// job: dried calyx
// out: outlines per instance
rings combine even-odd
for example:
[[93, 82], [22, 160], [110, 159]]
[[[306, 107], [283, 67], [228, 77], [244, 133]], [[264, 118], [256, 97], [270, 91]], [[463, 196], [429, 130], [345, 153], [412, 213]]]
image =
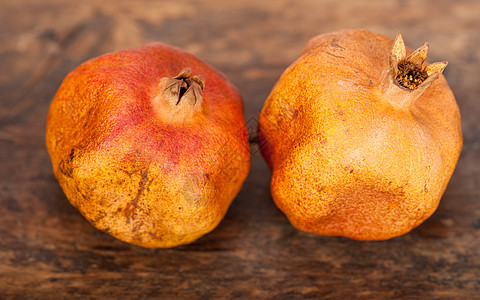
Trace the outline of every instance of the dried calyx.
[[426, 43], [416, 50], [406, 58], [406, 48], [401, 34], [398, 34], [394, 43], [390, 59], [390, 63], [391, 71], [394, 72], [395, 80], [402, 86], [411, 90], [419, 88], [427, 88], [443, 71], [447, 64], [447, 62], [439, 62], [424, 66], [423, 65], [426, 59], [428, 52], [428, 43]]
[[393, 44], [390, 59], [390, 67], [387, 73], [385, 73], [382, 83], [384, 94], [393, 101], [401, 106], [408, 107], [439, 77], [447, 65], [447, 62], [441, 62], [425, 65], [425, 61], [428, 53], [428, 43], [424, 44], [407, 57], [406, 54], [406, 48], [401, 34], [398, 34]]
[[153, 100], [153, 106], [157, 113], [161, 118], [176, 122], [182, 122], [188, 120], [197, 112], [201, 110], [203, 101], [203, 92], [205, 85], [205, 78], [201, 75], [196, 75], [191, 78], [191, 68], [187, 67], [174, 77], [165, 77], [160, 80], [157, 94]]
[[191, 105], [195, 105], [203, 100], [203, 90], [205, 85], [205, 81], [202, 75], [197, 75], [190, 78], [191, 74], [191, 68], [188, 67], [184, 69], [176, 76], [172, 78], [164, 78], [167, 82], [164, 88], [164, 95], [168, 98], [169, 102], [175, 103], [175, 105], [179, 105], [181, 101], [185, 101], [191, 104]]
[[399, 63], [398, 64], [398, 72], [395, 78], [400, 85], [411, 90], [413, 90], [423, 83], [428, 76], [426, 72], [414, 64], [405, 60]]

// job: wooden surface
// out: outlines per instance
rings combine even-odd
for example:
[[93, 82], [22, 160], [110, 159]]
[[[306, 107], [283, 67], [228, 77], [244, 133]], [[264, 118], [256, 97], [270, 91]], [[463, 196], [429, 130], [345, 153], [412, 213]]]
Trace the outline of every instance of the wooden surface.
[[[480, 299], [480, 75], [480, 1], [466, 1], [310, 1], [306, 0], [276, 1], [121, 1], [1, 0], [0, 5], [0, 272], [0, 299], [353, 299]], [[410, 47], [416, 48], [426, 41], [430, 42], [430, 61], [449, 60], [445, 74], [456, 96], [462, 115], [464, 150], [447, 190], [436, 213], [422, 225], [406, 236], [382, 242], [358, 242], [342, 238], [316, 236], [295, 230], [274, 204], [269, 193], [270, 172], [254, 147], [252, 168], [243, 188], [218, 228], [193, 244], [166, 250], [151, 250], [125, 244], [95, 229], [69, 204], [54, 177], [44, 143], [45, 123], [49, 104], [64, 76], [83, 61], [109, 51], [138, 46], [149, 41], [160, 40], [186, 49], [224, 72], [239, 89], [244, 99], [246, 119], [252, 129], [265, 99], [284, 68], [294, 60], [311, 36], [344, 28], [364, 28], [394, 37], [399, 30]]]

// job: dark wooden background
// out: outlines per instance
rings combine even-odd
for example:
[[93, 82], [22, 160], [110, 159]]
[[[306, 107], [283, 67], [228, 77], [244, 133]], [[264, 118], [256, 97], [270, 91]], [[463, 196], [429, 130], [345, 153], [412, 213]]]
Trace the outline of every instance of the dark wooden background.
[[[0, 299], [353, 299], [480, 299], [480, 4], [479, 0], [441, 1], [334, 1], [285, 0], [279, 1], [121, 1], [1, 0], [0, 8]], [[160, 40], [186, 49], [224, 72], [239, 89], [244, 99], [246, 119], [252, 129], [265, 99], [284, 68], [295, 59], [308, 39], [315, 35], [346, 28], [364, 28], [393, 37], [400, 31], [410, 47], [416, 48], [426, 41], [430, 42], [430, 61], [449, 60], [445, 74], [457, 98], [462, 115], [464, 147], [459, 163], [436, 213], [422, 225], [405, 236], [382, 242], [359, 242], [341, 238], [316, 236], [295, 230], [272, 201], [269, 191], [270, 172], [254, 147], [251, 173], [222, 223], [210, 234], [190, 245], [166, 250], [150, 250], [123, 243], [95, 229], [68, 203], [53, 175], [44, 140], [46, 117], [50, 102], [65, 75], [83, 61], [110, 51], [139, 46], [149, 41]]]

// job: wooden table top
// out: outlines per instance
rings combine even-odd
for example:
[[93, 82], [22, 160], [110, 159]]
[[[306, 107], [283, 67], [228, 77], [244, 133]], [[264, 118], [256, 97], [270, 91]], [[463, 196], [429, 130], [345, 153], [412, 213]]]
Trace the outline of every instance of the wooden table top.
[[[480, 299], [480, 72], [480, 2], [476, 0], [448, 1], [332, 1], [287, 0], [273, 1], [121, 1], [1, 0], [0, 5], [0, 217], [0, 299], [370, 299]], [[245, 118], [253, 127], [266, 97], [283, 70], [297, 57], [306, 42], [316, 34], [339, 30], [346, 28], [364, 28], [393, 37], [401, 31], [408, 46], [415, 48], [427, 40], [430, 44], [429, 61], [449, 61], [445, 75], [457, 99], [462, 115], [464, 146], [457, 168], [436, 213], [408, 235], [382, 242], [359, 242], [344, 238], [316, 236], [295, 230], [274, 204], [269, 191], [270, 172], [258, 152], [252, 152], [252, 168], [250, 174], [223, 221], [214, 231], [192, 244], [171, 249], [146, 249], [121, 242], [95, 229], [69, 204], [54, 177], [44, 141], [46, 118], [50, 102], [65, 75], [83, 61], [110, 51], [134, 47], [157, 40], [184, 48], [224, 72], [238, 88], [245, 100]]]

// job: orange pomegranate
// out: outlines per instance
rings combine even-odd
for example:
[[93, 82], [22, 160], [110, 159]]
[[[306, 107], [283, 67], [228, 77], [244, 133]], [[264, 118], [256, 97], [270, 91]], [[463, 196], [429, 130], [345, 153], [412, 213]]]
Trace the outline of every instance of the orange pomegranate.
[[152, 43], [139, 48], [113, 52], [85, 62], [67, 76], [52, 101], [47, 121], [46, 142], [56, 177], [71, 204], [79, 210], [84, 217], [96, 227], [123, 241], [146, 247], [171, 247], [192, 242], [215, 228], [223, 218], [231, 202], [239, 191], [247, 175], [250, 165], [247, 131], [243, 115], [243, 103], [237, 91], [222, 74], [185, 51], [162, 43]]
[[400, 34], [395, 41], [382, 35], [363, 30], [346, 30], [318, 36], [308, 42], [299, 58], [287, 68], [271, 92], [262, 110], [259, 121], [259, 133], [262, 153], [272, 170], [271, 193], [276, 204], [286, 215], [292, 224], [299, 229], [323, 235], [343, 236], [359, 240], [384, 240], [405, 234], [428, 218], [436, 209], [453, 172], [462, 147], [462, 138], [459, 111], [453, 94], [442, 74], [446, 62], [426, 64], [428, 43], [414, 51], [406, 48]]

